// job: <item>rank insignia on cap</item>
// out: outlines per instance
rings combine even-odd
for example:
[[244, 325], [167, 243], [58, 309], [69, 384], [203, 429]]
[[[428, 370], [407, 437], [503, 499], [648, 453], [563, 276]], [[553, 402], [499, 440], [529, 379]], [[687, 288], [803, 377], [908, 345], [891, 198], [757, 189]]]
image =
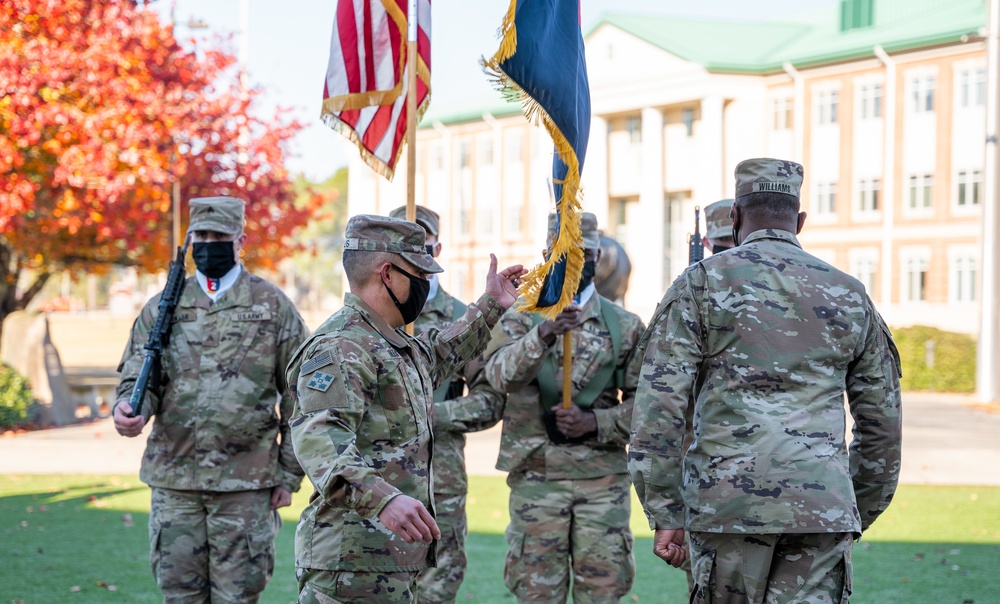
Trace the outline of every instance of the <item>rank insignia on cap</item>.
[[307, 384], [308, 388], [322, 392], [326, 392], [332, 385], [334, 377], [331, 375], [320, 371], [316, 371]]

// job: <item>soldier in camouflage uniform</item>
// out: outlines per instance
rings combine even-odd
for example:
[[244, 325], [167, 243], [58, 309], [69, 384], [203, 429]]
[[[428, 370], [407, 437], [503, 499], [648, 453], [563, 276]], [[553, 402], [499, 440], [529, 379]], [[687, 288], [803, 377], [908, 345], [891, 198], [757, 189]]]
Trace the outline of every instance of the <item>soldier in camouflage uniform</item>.
[[244, 231], [244, 201], [231, 197], [191, 199], [189, 230], [197, 272], [188, 278], [174, 315], [169, 344], [163, 354], [159, 386], [148, 390], [142, 414], [133, 418], [129, 401], [143, 361], [145, 343], [158, 315], [159, 295], [148, 302], [136, 321], [118, 369], [121, 374], [113, 420], [119, 433], [131, 437], [138, 435], [152, 416], [157, 416], [143, 456], [140, 478], [151, 487], [150, 541], [152, 570], [166, 602], [255, 602], [271, 576], [274, 562], [273, 540], [280, 523], [276, 508], [289, 505], [303, 475], [292, 449], [287, 423], [293, 408], [286, 389], [284, 370], [294, 351], [309, 333], [292, 303], [276, 287], [251, 274], [235, 259], [247, 240]]
[[[803, 170], [798, 163], [764, 158], [744, 161], [736, 167], [736, 201], [733, 209], [735, 249], [709, 257], [687, 269], [667, 291], [645, 336], [648, 340], [633, 417], [629, 469], [654, 533], [654, 552], [673, 566], [686, 557], [680, 541], [688, 530], [696, 588], [691, 602], [847, 602], [851, 589], [851, 543], [886, 509], [896, 488], [900, 466], [901, 425], [898, 357], [890, 334], [860, 282], [801, 249], [796, 237], [806, 218], [798, 209]], [[848, 447], [845, 435], [844, 394], [855, 422], [853, 443]], [[693, 440], [683, 449], [685, 411], [693, 406]]]
[[[508, 553], [505, 568], [505, 584], [520, 602], [566, 602], [573, 573], [572, 598], [577, 604], [616, 602], [630, 590], [634, 577], [633, 538], [629, 528], [630, 492], [625, 448], [631, 422], [631, 408], [642, 358], [634, 353], [644, 326], [639, 318], [597, 294], [591, 281], [600, 250], [595, 215], [584, 212], [581, 223], [586, 262], [577, 300], [553, 320], [540, 320], [537, 315], [509, 311], [501, 321], [505, 339], [487, 363], [487, 377], [496, 388], [507, 393], [498, 469], [509, 471], [511, 525], [507, 528]], [[572, 409], [562, 409], [563, 334], [572, 329]], [[550, 217], [550, 240], [556, 223], [554, 215]]]
[[732, 228], [731, 209], [734, 203], [734, 199], [723, 199], [708, 205], [704, 208], [706, 227], [706, 232], [702, 239], [704, 246], [713, 254], [721, 252], [734, 247]]
[[[490, 428], [501, 419], [505, 397], [490, 386], [483, 371], [486, 360], [477, 356], [461, 371], [435, 389], [432, 419], [434, 438], [434, 455], [433, 460], [435, 519], [441, 532], [441, 538], [437, 545], [437, 565], [421, 571], [418, 581], [416, 599], [422, 604], [442, 604], [455, 602], [467, 565], [465, 547], [467, 524], [465, 509], [468, 486], [464, 450], [466, 440], [465, 433]], [[439, 330], [463, 316], [466, 306], [441, 288], [437, 276], [433, 273], [428, 298], [414, 324], [415, 333], [423, 333], [433, 328]], [[416, 205], [416, 223], [426, 230], [425, 246], [431, 256], [437, 258], [442, 251], [439, 236], [440, 217], [435, 211]], [[407, 209], [403, 206], [390, 212], [390, 217], [405, 219]]]
[[518, 265], [497, 273], [495, 257], [489, 269], [485, 294], [466, 308], [462, 317], [444, 329], [431, 329], [415, 338], [401, 328], [416, 319], [430, 290], [426, 275], [443, 271], [425, 249], [425, 230], [412, 222], [362, 214], [351, 218], [347, 226], [343, 264], [350, 286], [343, 309], [332, 315], [296, 353], [286, 372], [296, 400], [290, 435], [298, 458], [316, 489], [297, 526], [295, 551], [300, 603], [357, 602], [412, 602], [418, 573], [435, 563], [435, 542], [442, 537], [434, 519], [431, 420], [433, 392], [489, 343], [491, 328], [516, 298], [516, 280], [526, 272]]

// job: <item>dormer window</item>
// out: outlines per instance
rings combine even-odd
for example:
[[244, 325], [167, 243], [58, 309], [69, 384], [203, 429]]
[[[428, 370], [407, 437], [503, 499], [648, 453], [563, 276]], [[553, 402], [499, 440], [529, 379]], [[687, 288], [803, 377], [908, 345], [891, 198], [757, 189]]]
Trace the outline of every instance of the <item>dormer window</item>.
[[841, 31], [849, 31], [867, 28], [872, 26], [874, 22], [874, 6], [875, 0], [841, 0]]

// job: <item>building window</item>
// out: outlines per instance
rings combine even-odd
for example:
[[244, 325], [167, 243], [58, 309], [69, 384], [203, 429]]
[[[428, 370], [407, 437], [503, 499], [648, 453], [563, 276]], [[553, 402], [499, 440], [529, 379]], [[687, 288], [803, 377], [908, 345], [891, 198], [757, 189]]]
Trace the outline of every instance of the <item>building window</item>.
[[973, 253], [962, 253], [952, 256], [949, 269], [949, 296], [951, 302], [960, 303], [970, 303], [976, 301], [976, 283], [977, 259]]
[[839, 91], [835, 90], [826, 90], [818, 93], [817, 104], [817, 109], [818, 123], [822, 125], [825, 124], [833, 124], [838, 122]]
[[694, 109], [690, 108], [684, 108], [682, 111], [682, 120], [685, 128], [686, 136], [689, 137], [693, 136]]
[[850, 261], [850, 273], [863, 284], [867, 293], [871, 295], [874, 287], [877, 265], [877, 258], [876, 253], [853, 253], [852, 250]]
[[520, 164], [523, 160], [523, 133], [519, 130], [514, 131], [509, 131], [505, 133], [505, 148], [504, 152], [507, 163], [512, 164]]
[[627, 131], [630, 143], [635, 144], [641, 143], [641, 118], [637, 116], [631, 116], [626, 118], [625, 126]]
[[882, 118], [883, 87], [881, 83], [870, 83], [861, 85], [859, 89], [859, 107], [860, 119], [864, 120]]
[[492, 166], [493, 162], [493, 143], [490, 137], [483, 137], [478, 142], [478, 165], [481, 167]]
[[911, 111], [914, 113], [929, 113], [934, 111], [934, 100], [936, 84], [936, 78], [932, 75], [913, 76], [910, 81], [911, 95]]
[[444, 169], [444, 155], [441, 142], [433, 141], [428, 146], [429, 162], [430, 170], [435, 171], [440, 171]]
[[793, 103], [791, 98], [787, 97], [773, 99], [772, 106], [772, 111], [773, 117], [772, 124], [773, 130], [777, 131], [791, 129], [793, 125], [792, 122], [792, 113]]
[[963, 69], [958, 72], [957, 84], [959, 88], [959, 106], [965, 108], [983, 106], [985, 102], [985, 89], [986, 81], [984, 67], [976, 67], [978, 68]]
[[511, 201], [504, 204], [504, 236], [508, 239], [518, 239], [522, 234], [522, 205], [520, 201]]
[[957, 205], [962, 208], [976, 206], [980, 205], [981, 197], [981, 188], [982, 178], [980, 170], [964, 170], [958, 172], [957, 179]]
[[859, 179], [858, 186], [858, 211], [863, 212], [874, 212], [879, 210], [879, 202], [881, 183], [879, 178]]
[[459, 142], [459, 167], [462, 169], [470, 167], [471, 159], [471, 154], [470, 143], [465, 140]]
[[928, 263], [927, 255], [921, 254], [908, 256], [903, 263], [903, 300], [906, 302], [920, 302], [926, 300], [926, 294]]
[[468, 286], [468, 272], [466, 266], [462, 263], [457, 262], [455, 263], [450, 263], [448, 271], [453, 274], [449, 289], [451, 289], [459, 299], [469, 299], [468, 291], [471, 289]]
[[931, 193], [933, 182], [933, 175], [925, 174], [923, 175], [911, 175], [909, 178], [909, 195], [908, 208], [912, 210], [919, 210], [930, 209], [931, 205]]
[[833, 215], [836, 211], [836, 189], [837, 187], [835, 182], [827, 182], [816, 184], [816, 193], [815, 210], [818, 215]]

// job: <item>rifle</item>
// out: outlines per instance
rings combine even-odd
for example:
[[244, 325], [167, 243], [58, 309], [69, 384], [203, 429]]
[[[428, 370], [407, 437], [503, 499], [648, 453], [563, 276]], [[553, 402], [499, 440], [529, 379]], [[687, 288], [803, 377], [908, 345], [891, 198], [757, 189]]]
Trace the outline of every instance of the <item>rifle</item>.
[[154, 370], [157, 372], [152, 377], [154, 384], [158, 381], [162, 351], [168, 343], [173, 316], [184, 288], [186, 279], [185, 260], [190, 240], [190, 234], [185, 239], [183, 248], [178, 246], [175, 258], [170, 265], [166, 285], [161, 295], [158, 316], [149, 335], [140, 372], [134, 386], [129, 403], [132, 409], [131, 418], [140, 415], [142, 404]]
[[694, 234], [690, 236], [689, 245], [689, 266], [704, 259], [704, 247], [700, 231], [700, 206], [695, 206], [695, 227]]

